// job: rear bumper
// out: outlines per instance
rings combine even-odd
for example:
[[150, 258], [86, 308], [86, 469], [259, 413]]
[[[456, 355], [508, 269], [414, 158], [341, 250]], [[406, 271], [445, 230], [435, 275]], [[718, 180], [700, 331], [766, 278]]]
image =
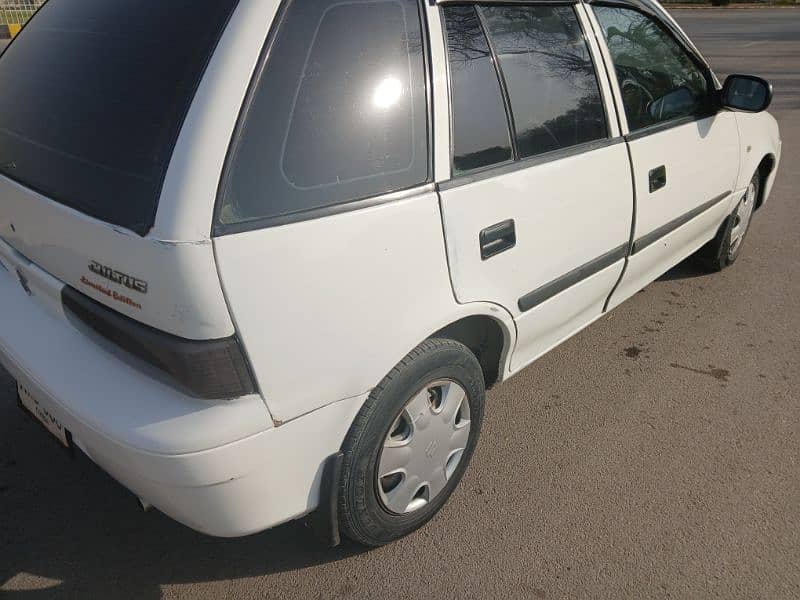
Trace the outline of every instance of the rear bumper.
[[338, 451], [348, 428], [363, 401], [363, 397], [338, 402], [275, 428], [260, 396], [254, 395], [227, 402], [210, 402], [188, 397], [153, 376], [122, 353], [98, 344], [69, 321], [55, 301], [60, 283], [33, 265], [21, 264], [33, 295], [29, 296], [16, 279], [13, 251], [0, 240], [0, 258], [9, 270], [0, 267], [0, 364], [50, 410], [72, 434], [75, 444], [103, 469], [138, 496], [181, 523], [210, 535], [229, 537], [257, 532], [300, 516], [316, 508], [324, 459]]

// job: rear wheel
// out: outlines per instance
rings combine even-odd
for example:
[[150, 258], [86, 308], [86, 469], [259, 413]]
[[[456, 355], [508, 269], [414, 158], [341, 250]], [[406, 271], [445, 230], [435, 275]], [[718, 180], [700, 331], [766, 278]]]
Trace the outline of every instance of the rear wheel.
[[448, 339], [432, 339], [424, 342], [403, 359], [373, 391], [353, 424], [343, 447], [344, 459], [339, 498], [340, 528], [353, 541], [378, 547], [408, 534], [428, 522], [445, 503], [459, 482], [472, 456], [481, 428], [485, 392], [482, 371], [477, 359], [463, 344]]
[[719, 271], [733, 264], [740, 254], [746, 234], [749, 230], [755, 206], [759, 196], [761, 182], [760, 175], [756, 173], [750, 183], [744, 195], [734, 211], [726, 221], [723, 227], [715, 238], [698, 251], [697, 257], [702, 265], [713, 271]]

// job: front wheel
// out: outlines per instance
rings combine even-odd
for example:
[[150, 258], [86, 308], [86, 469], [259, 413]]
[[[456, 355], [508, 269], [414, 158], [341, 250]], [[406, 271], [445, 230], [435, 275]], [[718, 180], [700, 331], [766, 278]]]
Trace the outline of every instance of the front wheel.
[[760, 175], [756, 173], [750, 183], [744, 195], [734, 211], [725, 222], [724, 226], [715, 238], [698, 251], [697, 256], [702, 265], [712, 271], [719, 271], [733, 264], [740, 254], [746, 234], [749, 230], [755, 206], [759, 196], [761, 182]]
[[372, 392], [353, 423], [343, 446], [344, 459], [339, 494], [340, 529], [350, 539], [368, 546], [379, 546], [405, 536], [428, 522], [446, 502], [465, 472], [477, 443], [482, 421], [485, 392], [482, 370], [475, 356], [461, 343], [447, 339], [429, 339], [408, 354]]

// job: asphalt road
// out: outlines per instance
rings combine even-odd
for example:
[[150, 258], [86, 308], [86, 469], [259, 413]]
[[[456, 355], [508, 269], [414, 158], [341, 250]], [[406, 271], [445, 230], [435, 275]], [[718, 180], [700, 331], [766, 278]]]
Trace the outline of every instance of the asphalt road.
[[157, 513], [138, 513], [132, 497], [85, 459], [72, 462], [14, 407], [14, 383], [0, 371], [0, 590], [9, 598], [320, 598], [707, 598], [799, 598], [800, 592], [800, 205], [797, 201], [800, 172], [795, 156], [800, 140], [800, 10], [680, 11], [676, 15], [719, 71], [764, 74], [776, 84], [774, 111], [782, 126], [785, 161], [767, 209], [757, 214], [740, 261], [722, 274], [705, 275], [683, 264], [509, 382], [491, 392], [480, 447], [461, 487], [438, 519], [412, 537], [380, 550], [364, 551], [350, 545], [332, 551], [321, 548], [300, 524], [292, 524], [242, 540], [217, 540], [194, 533]]

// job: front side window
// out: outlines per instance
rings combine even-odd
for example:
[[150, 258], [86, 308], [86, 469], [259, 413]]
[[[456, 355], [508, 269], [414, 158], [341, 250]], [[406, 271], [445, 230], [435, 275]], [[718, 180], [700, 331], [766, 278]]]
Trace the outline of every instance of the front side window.
[[292, 215], [412, 187], [429, 180], [427, 119], [423, 48], [418, 6], [415, 0], [379, 0], [334, 2], [330, 0], [309, 0], [292, 3], [278, 31], [231, 155], [218, 218], [223, 226]]
[[702, 70], [679, 43], [652, 18], [634, 10], [616, 7], [594, 6], [594, 12], [604, 32], [610, 53], [615, 66], [629, 127], [631, 131], [683, 117], [706, 114], [708, 106], [709, 84]]
[[561, 6], [490, 5], [480, 8], [490, 40], [498, 57], [507, 87], [514, 123], [519, 156], [524, 158], [600, 139], [607, 136], [606, 118], [595, 70], [584, 35], [573, 7]]

